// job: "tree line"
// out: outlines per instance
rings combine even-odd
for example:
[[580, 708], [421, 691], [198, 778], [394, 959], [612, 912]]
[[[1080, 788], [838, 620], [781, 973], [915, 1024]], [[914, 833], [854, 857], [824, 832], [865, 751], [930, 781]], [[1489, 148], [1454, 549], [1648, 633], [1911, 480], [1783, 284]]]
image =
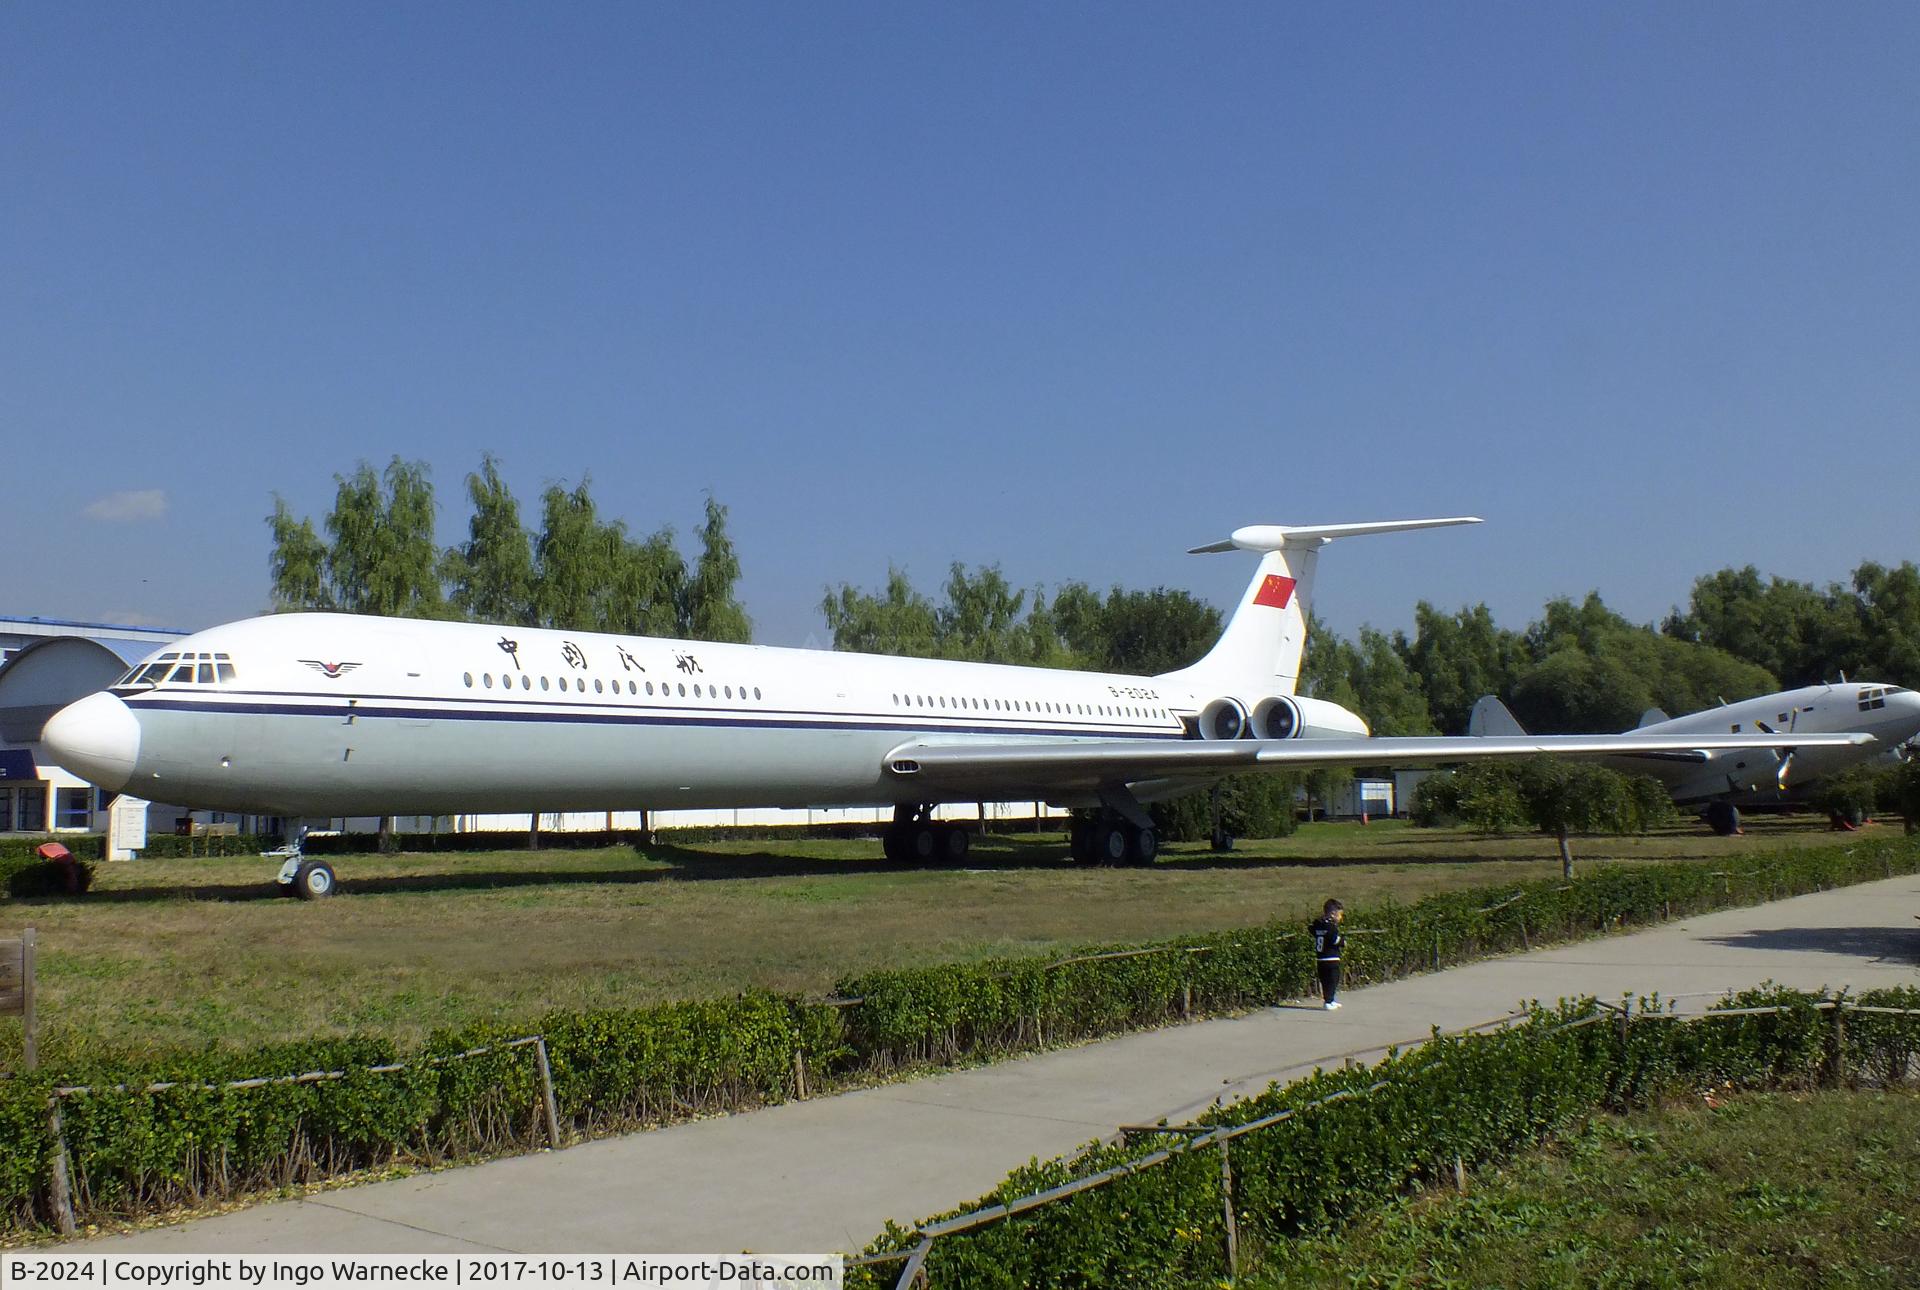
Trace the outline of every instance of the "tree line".
[[1063, 583], [1050, 599], [1041, 588], [1015, 590], [995, 565], [970, 570], [958, 561], [951, 566], [938, 603], [916, 590], [903, 570], [890, 566], [884, 590], [868, 593], [845, 583], [829, 591], [820, 605], [836, 649], [942, 659], [1082, 669], [1150, 675], [1184, 666], [1209, 649], [1223, 627], [1221, 612], [1187, 592], [1160, 587], [1145, 591], [1115, 587], [1103, 594], [1080, 582]]
[[[1863, 562], [1846, 582], [1820, 586], [1762, 575], [1753, 567], [1723, 569], [1696, 579], [1685, 609], [1676, 608], [1658, 627], [1631, 623], [1591, 592], [1584, 600], [1554, 599], [1524, 631], [1499, 628], [1483, 604], [1448, 614], [1423, 601], [1416, 607], [1414, 635], [1395, 633], [1391, 646], [1411, 674], [1403, 681], [1381, 660], [1387, 693], [1398, 701], [1387, 715], [1394, 725], [1412, 725], [1421, 719], [1420, 704], [1403, 693], [1409, 685], [1425, 703], [1425, 717], [1440, 734], [1464, 733], [1470, 706], [1481, 694], [1498, 694], [1531, 731], [1561, 733], [1630, 728], [1649, 707], [1677, 715], [1756, 694], [1852, 677], [1920, 688], [1920, 568], [1910, 561], [1891, 567]], [[1349, 660], [1345, 673], [1365, 677]]]
[[272, 516], [271, 593], [275, 610], [317, 610], [741, 642], [751, 638], [751, 621], [736, 596], [742, 566], [726, 528], [727, 509], [709, 496], [692, 563], [681, 553], [670, 526], [637, 538], [622, 521], [601, 518], [585, 476], [572, 488], [552, 483], [542, 491], [540, 526], [529, 530], [494, 457], [487, 455], [466, 481], [471, 513], [465, 542], [443, 550], [435, 540], [435, 493], [425, 464], [394, 458], [381, 473], [364, 461], [350, 474], [336, 476], [335, 502], [317, 530], [311, 518], [296, 518], [277, 494]]
[[[1723, 570], [1697, 579], [1688, 604], [1657, 626], [1632, 623], [1592, 593], [1580, 601], [1557, 597], [1523, 630], [1500, 627], [1484, 603], [1450, 612], [1420, 601], [1412, 634], [1363, 626], [1351, 640], [1311, 619], [1302, 676], [1302, 691], [1357, 710], [1381, 735], [1464, 734], [1472, 704], [1485, 693], [1499, 695], [1529, 729], [1545, 734], [1628, 729], [1652, 706], [1676, 716], [1728, 700], [1850, 675], [1920, 688], [1920, 568], [1907, 561], [1893, 568], [1865, 562], [1847, 583], [1825, 587], [1763, 577], [1753, 568]], [[829, 592], [822, 607], [837, 648], [930, 657], [1077, 667], [1151, 674], [1189, 665], [1210, 649], [1222, 626], [1220, 612], [1183, 591], [1111, 589], [1103, 595], [1081, 583], [1064, 583], [1050, 601], [1040, 589], [1013, 590], [997, 568], [953, 565], [939, 601], [927, 598], [896, 567], [877, 593], [844, 584]]]
[[[1483, 694], [1498, 695], [1530, 731], [1560, 733], [1630, 729], [1650, 707], [1676, 715], [1733, 699], [1847, 675], [1920, 688], [1920, 567], [1866, 562], [1845, 582], [1820, 587], [1731, 567], [1696, 579], [1688, 603], [1657, 625], [1631, 623], [1592, 592], [1582, 600], [1555, 598], [1522, 630], [1499, 626], [1484, 603], [1449, 612], [1421, 600], [1411, 633], [1362, 627], [1351, 640], [1311, 621], [1301, 689], [1359, 712], [1381, 735], [1464, 734], [1472, 704]], [[271, 565], [273, 606], [731, 641], [749, 641], [752, 623], [736, 594], [742, 566], [726, 528], [727, 508], [708, 497], [694, 558], [682, 555], [671, 527], [638, 537], [620, 520], [601, 517], [584, 476], [577, 485], [550, 484], [541, 492], [539, 526], [530, 530], [492, 455], [465, 479], [470, 511], [465, 542], [442, 550], [435, 541], [435, 494], [425, 464], [394, 458], [382, 473], [366, 463], [337, 478], [334, 504], [318, 528], [275, 497]], [[1188, 665], [1209, 650], [1223, 626], [1220, 611], [1181, 589], [1107, 589], [1069, 581], [1053, 590], [1014, 587], [998, 567], [954, 563], [936, 597], [924, 593], [896, 566], [877, 591], [842, 583], [829, 589], [819, 606], [838, 650], [1153, 675]]]

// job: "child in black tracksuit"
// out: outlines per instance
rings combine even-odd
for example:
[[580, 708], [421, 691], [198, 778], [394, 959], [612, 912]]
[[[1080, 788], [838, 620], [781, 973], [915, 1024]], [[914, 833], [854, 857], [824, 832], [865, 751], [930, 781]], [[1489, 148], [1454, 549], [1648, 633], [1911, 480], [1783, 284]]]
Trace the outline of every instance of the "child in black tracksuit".
[[1325, 904], [1323, 916], [1310, 924], [1309, 931], [1312, 937], [1325, 1010], [1333, 1010], [1340, 1007], [1337, 997], [1341, 979], [1341, 952], [1344, 939], [1339, 929], [1344, 917], [1344, 906], [1337, 900], [1330, 899]]

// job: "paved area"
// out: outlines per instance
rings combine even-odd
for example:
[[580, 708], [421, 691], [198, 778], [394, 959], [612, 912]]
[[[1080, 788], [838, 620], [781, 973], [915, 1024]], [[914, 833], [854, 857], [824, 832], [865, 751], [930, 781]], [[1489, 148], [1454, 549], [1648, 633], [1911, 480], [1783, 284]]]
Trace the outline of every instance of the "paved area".
[[422, 1176], [349, 1188], [90, 1244], [123, 1252], [633, 1252], [858, 1250], [891, 1218], [906, 1224], [979, 1197], [1027, 1159], [1063, 1154], [1126, 1123], [1186, 1118], [1213, 1103], [1389, 1046], [1496, 1017], [1528, 999], [1659, 993], [1698, 1009], [1729, 989], [1772, 981], [1803, 988], [1920, 985], [1920, 879], [1906, 877], [1696, 918], [1665, 927], [1485, 962], [1350, 993], [1335, 1014], [1302, 1005], [1155, 1031], [975, 1069]]

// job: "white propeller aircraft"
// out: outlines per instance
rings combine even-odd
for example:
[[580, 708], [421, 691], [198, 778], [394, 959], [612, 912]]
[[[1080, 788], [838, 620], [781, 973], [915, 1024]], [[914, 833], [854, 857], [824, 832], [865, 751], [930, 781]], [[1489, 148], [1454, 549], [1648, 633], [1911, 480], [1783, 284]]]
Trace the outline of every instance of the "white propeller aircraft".
[[[1701, 806], [1708, 826], [1723, 837], [1740, 831], [1739, 804], [1786, 800], [1789, 792], [1873, 758], [1898, 756], [1898, 750], [1920, 733], [1920, 693], [1898, 686], [1869, 682], [1840, 681], [1768, 694], [1674, 718], [1657, 708], [1646, 711], [1633, 734], [1743, 733], [1756, 732], [1790, 741], [1786, 746], [1632, 753], [1606, 759], [1615, 768], [1659, 779], [1678, 806]], [[1469, 717], [1468, 735], [1509, 738], [1525, 734], [1519, 722], [1497, 697], [1488, 694], [1477, 701]], [[1875, 743], [1855, 746], [1809, 746], [1804, 736], [1815, 733], [1870, 734]]]
[[[48, 721], [42, 739], [58, 762], [108, 789], [212, 808], [300, 817], [701, 807], [893, 805], [884, 851], [896, 859], [965, 856], [968, 833], [931, 820], [935, 803], [1034, 799], [1099, 811], [1072, 837], [1081, 861], [1150, 863], [1159, 845], [1143, 803], [1192, 790], [1230, 773], [1308, 767], [1425, 764], [1549, 754], [1585, 756], [1769, 747], [1782, 741], [1770, 734], [1373, 739], [1361, 717], [1335, 704], [1295, 694], [1307, 626], [1307, 604], [1320, 547], [1337, 538], [1480, 522], [1461, 517], [1306, 527], [1250, 526], [1195, 552], [1259, 552], [1259, 568], [1215, 647], [1195, 665], [1160, 676], [1138, 676], [322, 613], [272, 615], [215, 627], [172, 643], [104, 690], [64, 708]], [[308, 898], [332, 891], [332, 869], [296, 854], [279, 879]], [[1818, 735], [1797, 746], [1863, 743], [1866, 736]]]

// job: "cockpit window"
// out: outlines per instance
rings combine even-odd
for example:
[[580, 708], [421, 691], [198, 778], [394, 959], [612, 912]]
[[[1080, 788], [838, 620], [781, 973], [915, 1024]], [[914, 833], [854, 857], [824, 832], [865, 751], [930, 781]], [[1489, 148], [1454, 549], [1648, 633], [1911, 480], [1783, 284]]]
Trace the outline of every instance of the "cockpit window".
[[238, 677], [229, 655], [222, 653], [192, 653], [170, 652], [133, 668], [115, 684], [121, 686], [196, 685], [213, 685], [233, 682]]

